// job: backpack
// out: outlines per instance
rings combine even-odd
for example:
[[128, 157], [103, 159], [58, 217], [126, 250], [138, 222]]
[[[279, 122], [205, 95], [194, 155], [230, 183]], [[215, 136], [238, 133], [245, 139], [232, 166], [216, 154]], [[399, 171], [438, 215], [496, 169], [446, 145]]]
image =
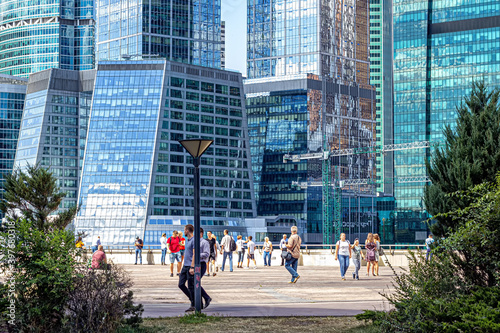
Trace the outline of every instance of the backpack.
[[375, 253], [375, 248], [373, 249], [366, 249], [366, 261], [374, 261], [376, 260]]
[[232, 252], [236, 251], [237, 247], [235, 242], [233, 238], [231, 236], [230, 241], [229, 247], [231, 252]]

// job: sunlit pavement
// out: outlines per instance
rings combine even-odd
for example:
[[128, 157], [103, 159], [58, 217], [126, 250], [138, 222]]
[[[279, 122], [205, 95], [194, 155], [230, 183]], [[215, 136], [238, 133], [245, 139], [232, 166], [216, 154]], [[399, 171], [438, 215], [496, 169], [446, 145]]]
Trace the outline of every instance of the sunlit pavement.
[[[235, 267], [233, 272], [226, 271], [218, 273], [216, 277], [203, 277], [202, 285], [213, 300], [204, 313], [228, 316], [351, 316], [369, 309], [390, 310], [388, 302], [378, 293], [390, 291], [393, 272], [389, 267], [380, 267], [379, 276], [366, 276], [366, 267], [362, 267], [359, 281], [352, 279], [353, 266], [348, 269], [345, 282], [341, 280], [338, 267], [298, 267], [300, 278], [296, 284], [289, 284], [291, 276], [282, 265], [255, 269], [239, 269]], [[166, 317], [183, 315], [189, 304], [187, 298], [178, 288], [178, 276], [170, 277], [169, 266], [153, 265], [122, 265], [130, 274], [134, 282], [135, 301], [145, 306], [144, 317]]]

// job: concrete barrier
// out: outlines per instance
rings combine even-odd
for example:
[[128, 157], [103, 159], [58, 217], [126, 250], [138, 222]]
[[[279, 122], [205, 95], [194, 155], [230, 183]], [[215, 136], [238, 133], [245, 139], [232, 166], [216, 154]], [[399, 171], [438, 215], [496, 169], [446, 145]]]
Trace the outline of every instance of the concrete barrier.
[[[330, 249], [301, 249], [301, 257], [299, 261], [299, 266], [334, 266], [339, 266], [339, 262], [334, 260], [334, 255]], [[386, 251], [386, 255], [382, 256], [379, 262], [379, 266], [387, 266], [388, 262], [395, 267], [408, 266], [408, 260], [406, 256], [408, 252], [407, 250]], [[121, 250], [111, 249], [105, 249], [107, 258], [118, 264], [135, 264], [135, 250], [119, 249]], [[161, 257], [161, 250], [156, 249], [152, 250], [144, 249], [142, 252], [142, 261], [144, 265], [160, 265]], [[281, 250], [274, 250], [272, 254], [272, 265], [280, 266], [281, 262]], [[258, 266], [264, 266], [263, 255], [259, 250], [255, 251], [255, 257]], [[238, 255], [236, 251], [233, 255], [233, 266], [237, 265]], [[220, 266], [222, 263], [222, 255], [218, 254], [217, 261]], [[247, 257], [245, 252], [244, 266], [247, 266]], [[362, 266], [366, 266], [366, 261], [362, 260]], [[169, 258], [167, 253], [166, 263], [169, 264]], [[87, 253], [88, 258], [92, 257], [90, 252]], [[250, 267], [254, 264], [250, 262]], [[351, 259], [351, 265], [354, 265]]]

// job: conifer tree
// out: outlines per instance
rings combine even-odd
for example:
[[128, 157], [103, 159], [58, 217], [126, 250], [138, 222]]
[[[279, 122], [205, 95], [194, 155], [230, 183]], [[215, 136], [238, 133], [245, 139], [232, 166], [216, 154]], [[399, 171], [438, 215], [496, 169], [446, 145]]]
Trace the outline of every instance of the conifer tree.
[[5, 191], [2, 199], [0, 202], [0, 209], [8, 219], [17, 220], [20, 218], [25, 218], [32, 221], [38, 230], [47, 231], [51, 229], [64, 229], [72, 220], [75, 216], [77, 211], [77, 207], [73, 207], [66, 210], [61, 210], [56, 214], [52, 214], [57, 211], [66, 193], [60, 191], [57, 185], [57, 180], [50, 171], [38, 165], [32, 166], [28, 165], [25, 173], [18, 169], [5, 176], [5, 180], [3, 187]]
[[[436, 149], [431, 161], [427, 165], [427, 170], [432, 184], [425, 187], [424, 200], [427, 211], [432, 215], [449, 212], [466, 207], [471, 203], [466, 200], [448, 196], [448, 194], [458, 191], [462, 191], [481, 183], [494, 181], [496, 175], [500, 170], [500, 91], [496, 89], [490, 92], [484, 82], [473, 82], [472, 91], [457, 108], [457, 120], [454, 126], [447, 125], [443, 130], [445, 141], [445, 147]], [[457, 228], [457, 222], [445, 217], [439, 217], [431, 229], [433, 233], [439, 236], [443, 236]]]

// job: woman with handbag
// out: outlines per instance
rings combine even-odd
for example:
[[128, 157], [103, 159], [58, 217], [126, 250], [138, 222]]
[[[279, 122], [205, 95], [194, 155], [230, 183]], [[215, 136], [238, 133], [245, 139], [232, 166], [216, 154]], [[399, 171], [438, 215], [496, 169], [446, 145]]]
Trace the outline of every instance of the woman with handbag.
[[366, 242], [365, 243], [366, 254], [367, 268], [367, 276], [369, 276], [370, 268], [371, 265], [372, 269], [372, 275], [376, 275], [374, 273], [374, 269], [376, 257], [375, 253], [376, 251], [377, 246], [374, 240], [373, 234], [372, 233], [368, 233]]

